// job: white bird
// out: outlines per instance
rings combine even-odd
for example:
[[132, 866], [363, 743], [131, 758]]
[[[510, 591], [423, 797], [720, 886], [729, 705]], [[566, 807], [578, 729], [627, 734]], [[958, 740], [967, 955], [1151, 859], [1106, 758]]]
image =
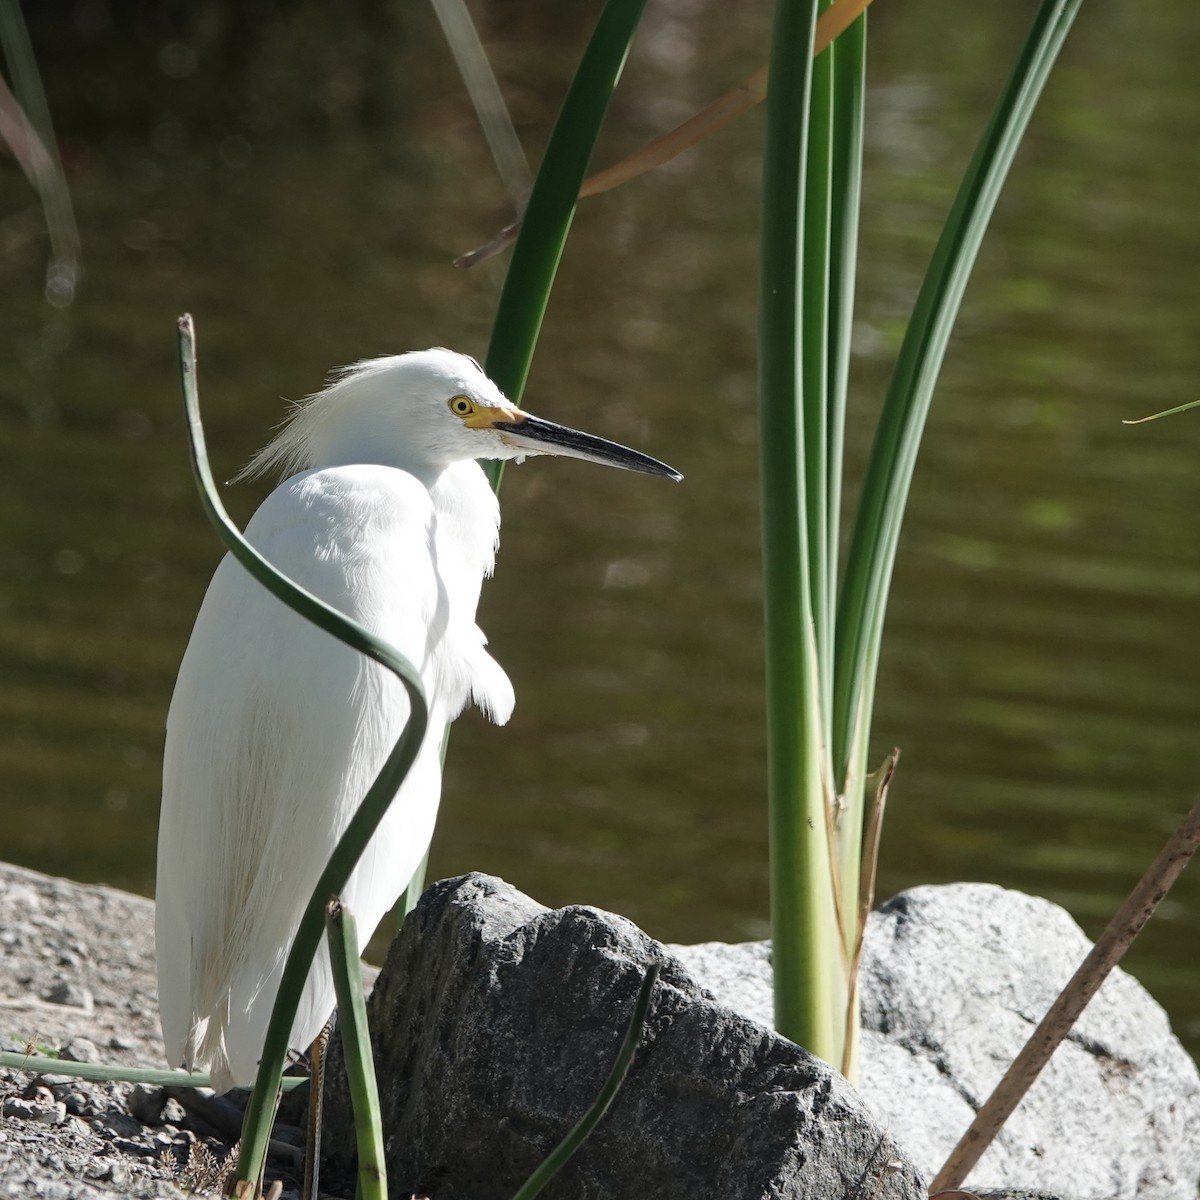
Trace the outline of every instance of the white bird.
[[[227, 555], [215, 572], [184, 654], [168, 716], [158, 854], [156, 935], [161, 1022], [169, 1063], [211, 1072], [216, 1090], [252, 1083], [288, 950], [313, 884], [408, 718], [408, 696], [395, 677], [290, 611]], [[365, 939], [399, 897], [422, 860], [431, 840], [441, 787], [439, 746], [442, 730], [472, 700], [497, 724], [509, 720], [514, 690], [474, 620], [482, 581], [492, 571], [500, 526], [498, 503], [476, 459], [560, 454], [679, 479], [670, 467], [635, 451], [531, 416], [510, 404], [473, 359], [441, 348], [365, 361], [340, 373], [328, 388], [300, 403], [275, 439], [250, 462], [242, 477], [278, 468], [286, 477], [248, 523], [246, 538], [275, 566], [306, 589], [391, 643], [419, 669], [430, 708], [429, 731], [410, 772], [342, 894]], [[326, 1023], [336, 1003], [324, 945], [308, 979], [289, 1044], [305, 1050]]]

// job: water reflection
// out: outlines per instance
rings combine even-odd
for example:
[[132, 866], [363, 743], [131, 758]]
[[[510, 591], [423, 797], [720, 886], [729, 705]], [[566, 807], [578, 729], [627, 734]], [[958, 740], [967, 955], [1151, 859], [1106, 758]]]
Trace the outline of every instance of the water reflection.
[[[456, 274], [446, 263], [506, 221], [505, 203], [430, 15], [414, 4], [348, 19], [311, 4], [252, 26], [240, 7], [207, 6], [193, 28], [166, 27], [159, 16], [88, 31], [86, 4], [69, 30], [49, 7], [35, 30], [83, 228], [88, 280], [70, 314], [49, 313], [39, 301], [43, 251], [25, 182], [0, 161], [0, 378], [5, 471], [0, 483], [0, 780], [7, 816], [3, 855], [43, 869], [150, 891], [163, 717], [175, 669], [218, 550], [191, 494], [175, 388], [173, 317], [187, 307], [199, 318], [203, 397], [218, 474], [230, 475], [267, 437], [289, 397], [317, 388], [328, 367], [368, 355], [443, 342], [482, 355], [504, 263]], [[1200, 168], [1178, 147], [1195, 144], [1200, 112], [1188, 47], [1200, 17], [1180, 3], [1140, 12], [1085, 11], [1020, 159], [973, 281], [931, 419], [897, 572], [877, 713], [878, 749], [904, 748], [883, 850], [881, 894], [920, 882], [977, 877], [1026, 888], [1066, 903], [1094, 935], [1194, 794], [1192, 740], [1200, 689], [1191, 632], [1200, 590], [1196, 417], [1129, 429], [1118, 422], [1196, 395]], [[455, 730], [434, 871], [494, 870], [551, 904], [585, 900], [622, 911], [665, 939], [760, 936], [766, 910], [754, 375], [758, 120], [753, 117], [657, 175], [580, 209], [526, 397], [534, 411], [644, 448], [686, 472], [681, 488], [568, 462], [534, 462], [507, 475], [500, 572], [485, 591], [481, 620], [518, 690], [517, 716], [503, 731], [469, 716]], [[856, 479], [905, 316], [951, 189], [1021, 32], [1021, 16], [999, 6], [952, 25], [941, 2], [921, 0], [874, 21], [869, 163], [847, 479]], [[652, 6], [600, 156], [610, 160], [761, 62], [765, 14], [678, 1]], [[535, 156], [593, 14], [545, 3], [480, 14], [523, 135]], [[1186, 876], [1132, 963], [1198, 1045], [1200, 1002], [1190, 948], [1200, 927], [1200, 881]], [[263, 492], [239, 486], [228, 501], [243, 519]]]

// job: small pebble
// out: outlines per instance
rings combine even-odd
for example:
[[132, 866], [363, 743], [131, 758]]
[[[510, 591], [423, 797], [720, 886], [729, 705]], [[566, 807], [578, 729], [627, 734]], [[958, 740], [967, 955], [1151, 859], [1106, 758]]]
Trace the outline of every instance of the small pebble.
[[177, 1099], [169, 1098], [164, 1106], [162, 1114], [162, 1120], [176, 1126], [181, 1125], [186, 1119], [186, 1111]]
[[127, 1138], [114, 1138], [108, 1143], [111, 1149], [120, 1153], [141, 1158], [152, 1156], [156, 1156], [160, 1148], [151, 1142], [139, 1139], [135, 1140]]
[[102, 1159], [97, 1161], [93, 1171], [89, 1172], [90, 1177], [100, 1182], [110, 1182], [116, 1187], [122, 1187], [128, 1184], [131, 1174], [128, 1164], [118, 1159]]
[[126, 1050], [133, 1049], [135, 1044], [132, 1040], [120, 1034], [115, 1034], [110, 1037], [108, 1044], [111, 1049], [122, 1050]]
[[94, 1042], [84, 1037], [73, 1037], [60, 1051], [60, 1056], [63, 1060], [84, 1063], [96, 1063], [99, 1059], [99, 1051]]
[[143, 1084], [137, 1084], [130, 1091], [127, 1102], [130, 1113], [145, 1125], [159, 1125], [162, 1121], [167, 1099], [165, 1089], [160, 1087], [156, 1088]]
[[60, 979], [41, 997], [51, 1003], [90, 1010], [94, 1003], [92, 993], [85, 987], [66, 979]]
[[15, 1097], [9, 1097], [3, 1101], [2, 1115], [6, 1117], [28, 1120], [49, 1125], [58, 1125], [66, 1119], [66, 1107], [60, 1102], [40, 1103]]
[[73, 1088], [58, 1093], [61, 1100], [65, 1105], [68, 1112], [74, 1116], [93, 1115], [94, 1107], [89, 1096], [84, 1092]]
[[139, 1120], [115, 1109], [109, 1109], [92, 1120], [92, 1127], [105, 1138], [137, 1138], [143, 1134], [143, 1126]]

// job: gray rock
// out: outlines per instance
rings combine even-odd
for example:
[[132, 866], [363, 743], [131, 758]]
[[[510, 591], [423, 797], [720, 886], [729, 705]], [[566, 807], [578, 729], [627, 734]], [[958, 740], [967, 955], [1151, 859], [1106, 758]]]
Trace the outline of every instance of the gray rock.
[[142, 1123], [133, 1116], [116, 1109], [111, 1109], [91, 1119], [92, 1128], [105, 1139], [128, 1138], [138, 1138], [142, 1136], [143, 1130]]
[[65, 1111], [73, 1117], [80, 1116], [86, 1112], [88, 1100], [85, 1090], [71, 1087], [58, 1087], [53, 1089], [55, 1094], [63, 1103]]
[[[662, 1200], [872, 1197], [883, 1200], [923, 1197], [922, 1183], [841, 1076], [795, 1045], [709, 1000], [664, 949], [622, 918], [579, 906], [550, 912], [497, 879], [474, 875], [433, 885], [406, 922], [372, 994], [369, 1014], [375, 1041], [392, 1193], [436, 1196], [437, 1200], [507, 1200], [594, 1099], [618, 1049], [646, 964], [658, 956], [666, 959], [640, 1050], [623, 1087], [593, 1135], [544, 1193], [551, 1200], [651, 1197]], [[347, 1098], [335, 1092], [326, 1105], [326, 1145], [343, 1163], [354, 1154]]]
[[74, 1008], [78, 1008], [90, 1011], [94, 1003], [92, 995], [88, 989], [77, 984], [71, 980], [60, 978], [46, 991], [43, 998], [48, 1002]]
[[[871, 916], [864, 948], [862, 987], [863, 1038], [860, 1087], [863, 1097], [922, 1171], [933, 1175], [1091, 945], [1067, 912], [1047, 901], [986, 884], [915, 888], [896, 897]], [[1200, 1084], [1195, 1065], [1172, 1034], [1165, 1013], [1136, 981], [1120, 970], [1113, 973], [971, 1176], [992, 1187], [1026, 1188], [1086, 1200], [1140, 1197], [1149, 1200], [1194, 1200], [1200, 1178]], [[770, 1022], [771, 986], [768, 943], [672, 948], [716, 998], [761, 1021]]]
[[130, 1089], [127, 1101], [128, 1108], [131, 1115], [144, 1125], [155, 1126], [162, 1124], [164, 1117], [164, 1111], [168, 1102], [168, 1096], [165, 1088], [141, 1084], [137, 1084]]
[[82, 1063], [96, 1063], [101, 1061], [98, 1047], [89, 1039], [82, 1037], [74, 1037], [64, 1046], [60, 1050], [60, 1056], [63, 1060]]
[[774, 1028], [773, 973], [770, 941], [760, 941], [735, 944], [712, 942], [689, 945], [668, 945], [667, 949], [679, 959], [693, 976], [721, 1003], [768, 1028]]
[[118, 1189], [128, 1185], [131, 1175], [129, 1167], [125, 1162], [119, 1159], [101, 1160], [88, 1175], [98, 1182], [108, 1182]]
[[14, 1097], [4, 1099], [1, 1111], [4, 1117], [32, 1121], [49, 1125], [60, 1125], [66, 1118], [67, 1113], [65, 1105], [52, 1099], [42, 1102]]
[[187, 1118], [186, 1112], [181, 1104], [176, 1099], [167, 1099], [159, 1118], [165, 1123], [177, 1127]]

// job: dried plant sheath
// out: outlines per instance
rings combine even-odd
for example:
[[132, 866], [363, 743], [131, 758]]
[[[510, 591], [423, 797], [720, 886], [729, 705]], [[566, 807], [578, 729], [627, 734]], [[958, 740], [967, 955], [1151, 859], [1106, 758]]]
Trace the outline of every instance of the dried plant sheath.
[[868, 779], [867, 801], [862, 823], [862, 863], [859, 878], [859, 893], [854, 944], [849, 967], [849, 989], [846, 1013], [846, 1024], [841, 1071], [846, 1078], [853, 1081], [857, 1078], [860, 1022], [859, 1001], [860, 968], [868, 918], [873, 909], [879, 850], [888, 791], [899, 761], [900, 751], [894, 747], [881, 768]]

